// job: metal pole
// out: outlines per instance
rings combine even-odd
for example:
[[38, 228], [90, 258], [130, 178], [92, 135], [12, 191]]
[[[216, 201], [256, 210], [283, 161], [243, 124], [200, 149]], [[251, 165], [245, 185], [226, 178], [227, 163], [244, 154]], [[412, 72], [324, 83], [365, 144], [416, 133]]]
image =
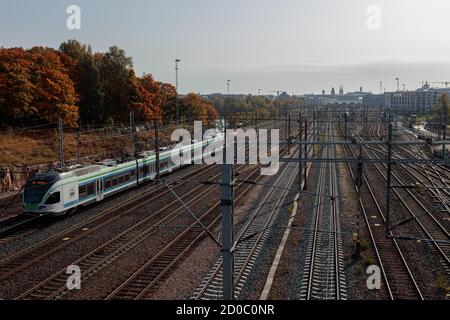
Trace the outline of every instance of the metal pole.
[[179, 109], [178, 92], [178, 86], [179, 88], [178, 79], [178, 69], [179, 71], [178, 63], [182, 61], [180, 59], [176, 59], [175, 62], [176, 80], [176, 118], [177, 126], [179, 123]]
[[348, 119], [347, 112], [345, 112], [344, 117], [344, 131], [345, 141], [347, 141], [347, 123]]
[[273, 129], [277, 128], [276, 127], [276, 109], [274, 109], [273, 120]]
[[257, 151], [259, 154], [259, 143], [258, 128], [258, 114], [256, 109], [255, 112], [255, 128], [257, 136]]
[[58, 125], [58, 142], [59, 150], [60, 164], [60, 168], [62, 168], [62, 170], [65, 166], [64, 154], [63, 137], [63, 122], [61, 118], [59, 118]]
[[385, 217], [386, 221], [385, 226], [385, 238], [387, 239], [389, 236], [390, 215], [390, 211], [391, 185], [392, 163], [392, 127], [391, 118], [389, 115], [389, 123], [388, 142], [387, 140], [388, 148], [388, 153], [387, 174], [386, 196], [386, 206]]
[[222, 190], [222, 198], [221, 202], [222, 210], [222, 225], [223, 243], [222, 247], [223, 263], [223, 300], [234, 300], [234, 281], [233, 277], [234, 273], [234, 261], [233, 252], [231, 252], [234, 242], [234, 232], [233, 209], [233, 165], [224, 163], [223, 165]]
[[80, 127], [77, 127], [77, 133], [76, 131], [77, 137], [77, 162], [79, 165], [81, 161], [80, 160], [80, 144], [81, 146], [80, 139], [81, 134], [80, 129]]
[[[308, 136], [308, 123], [307, 118], [305, 118], [304, 123], [304, 141], [307, 142]], [[304, 178], [303, 182], [304, 184], [304, 188], [302, 189], [306, 190], [307, 188], [307, 162], [305, 162], [304, 167]], [[308, 157], [307, 152], [307, 146], [305, 143], [304, 150], [304, 158], [306, 161]]]
[[301, 192], [302, 186], [302, 173], [303, 175], [302, 168], [302, 148], [300, 142], [301, 144], [302, 138], [302, 125], [301, 112], [299, 112], [298, 117], [299, 128], [298, 139], [299, 142], [298, 149], [299, 168], [298, 173], [298, 186], [299, 192]]
[[362, 147], [360, 144], [359, 148], [358, 167], [357, 183], [358, 191], [358, 195], [360, 198], [361, 189], [363, 181], [363, 171], [362, 152]]
[[[222, 213], [222, 240], [223, 276], [223, 300], [234, 300], [234, 256], [231, 250], [234, 244], [234, 204], [233, 181], [234, 174], [233, 173], [233, 164], [227, 164], [226, 161], [227, 140], [225, 138], [225, 147], [223, 153], [223, 163], [222, 168], [223, 172], [222, 181], [222, 197], [221, 201]], [[227, 127], [226, 118], [225, 116], [224, 122], [225, 132]]]
[[291, 122], [290, 113], [288, 116], [288, 123], [287, 127], [288, 131], [288, 153], [291, 154]]
[[131, 149], [133, 156], [135, 155], [136, 151], [135, 145], [134, 126], [134, 111], [130, 111], [130, 133], [131, 147], [132, 145]]
[[285, 127], [289, 126], [288, 125], [288, 111], [286, 106], [285, 113]]
[[156, 168], [156, 178], [159, 182], [160, 176], [160, 164], [159, 145], [159, 136], [158, 138], [159, 133], [158, 126], [158, 122], [156, 118], [154, 121], [154, 132], [155, 138], [154, 136], [155, 142], [155, 150], [156, 160], [155, 164]]
[[[446, 120], [446, 113], [444, 109], [447, 106], [443, 106], [442, 111], [442, 140], [444, 141], [446, 140], [447, 127]], [[443, 143], [442, 148], [442, 159], [445, 159], [446, 157], [446, 147], [445, 142]]]
[[[359, 202], [361, 202], [361, 190], [363, 182], [363, 172], [362, 151], [362, 147], [360, 144], [359, 149], [358, 165], [357, 180], [357, 191]], [[357, 212], [356, 223], [356, 233], [354, 241], [355, 243], [355, 252], [356, 256], [360, 256], [360, 237], [359, 239], [360, 231], [360, 220], [361, 210]]]

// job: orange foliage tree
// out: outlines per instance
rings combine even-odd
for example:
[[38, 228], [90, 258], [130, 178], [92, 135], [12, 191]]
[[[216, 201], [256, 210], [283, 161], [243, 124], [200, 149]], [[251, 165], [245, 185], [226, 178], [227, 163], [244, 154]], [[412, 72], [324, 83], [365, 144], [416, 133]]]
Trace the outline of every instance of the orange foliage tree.
[[218, 118], [218, 114], [211, 102], [203, 98], [199, 95], [194, 93], [190, 93], [184, 97], [180, 101], [180, 114], [187, 119], [192, 120], [200, 120], [206, 122], [210, 122]]
[[31, 58], [33, 62], [33, 68], [32, 73], [35, 84], [35, 89], [33, 102], [33, 106], [37, 109], [42, 120], [55, 121], [61, 117], [68, 126], [75, 126], [78, 119], [77, 95], [73, 81], [70, 79], [66, 65], [63, 61], [71, 61], [67, 56], [52, 49], [42, 48], [37, 47], [30, 50]]
[[74, 84], [68, 75], [68, 71], [66, 66], [70, 64], [70, 58], [53, 49], [38, 47], [28, 50], [24, 50], [20, 48], [0, 49], [0, 113], [8, 122], [19, 121], [23, 124], [38, 122], [56, 121], [60, 117], [69, 125], [75, 125], [78, 117], [77, 95]]
[[219, 117], [212, 103], [193, 93], [179, 99], [175, 86], [171, 84], [156, 81], [151, 74], [144, 74], [141, 78], [135, 75], [132, 58], [127, 56], [124, 50], [114, 45], [106, 53], [93, 53], [90, 47], [75, 40], [71, 40], [62, 43], [58, 51], [50, 48], [36, 47], [26, 50], [20, 48], [0, 49], [0, 126], [32, 125], [57, 121], [61, 117], [67, 126], [76, 126], [79, 116], [82, 123], [97, 124], [127, 122], [130, 110], [135, 110], [136, 120], [150, 122], [154, 120], [165, 123], [175, 120], [178, 103], [179, 115], [187, 120], [197, 120], [210, 121]]
[[161, 123], [162, 118], [161, 105], [163, 104], [163, 100], [159, 84], [155, 80], [151, 74], [146, 74], [141, 77], [136, 79], [137, 90], [137, 94], [136, 101], [133, 105], [133, 107], [138, 113], [138, 117], [144, 121], [149, 122], [157, 120]]

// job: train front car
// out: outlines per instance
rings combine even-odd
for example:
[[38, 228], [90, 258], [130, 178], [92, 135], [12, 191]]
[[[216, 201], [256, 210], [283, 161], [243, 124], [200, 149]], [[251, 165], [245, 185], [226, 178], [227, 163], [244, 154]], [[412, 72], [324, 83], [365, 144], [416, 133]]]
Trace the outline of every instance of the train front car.
[[57, 213], [61, 212], [63, 206], [61, 202], [61, 192], [54, 185], [61, 179], [59, 174], [55, 173], [44, 173], [40, 174], [37, 174], [30, 180], [26, 182], [22, 196], [23, 206], [23, 210], [25, 214], [34, 214]]

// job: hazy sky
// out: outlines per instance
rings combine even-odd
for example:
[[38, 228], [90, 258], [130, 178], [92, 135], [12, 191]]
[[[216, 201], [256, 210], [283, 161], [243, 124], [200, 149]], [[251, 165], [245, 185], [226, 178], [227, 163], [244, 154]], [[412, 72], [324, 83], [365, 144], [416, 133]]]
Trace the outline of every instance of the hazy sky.
[[[437, 81], [450, 81], [450, 0], [228, 0], [53, 0], [0, 0], [0, 47], [43, 45], [57, 47], [62, 41], [72, 38], [91, 44], [95, 51], [104, 51], [113, 44], [123, 48], [133, 59], [137, 74], [152, 73], [159, 80], [174, 83], [174, 59], [180, 57], [180, 92], [226, 92], [226, 80], [231, 79], [231, 91], [235, 93], [256, 93], [260, 88], [264, 94], [274, 89], [298, 93], [321, 92], [343, 84], [346, 91], [359, 89], [360, 85], [375, 92], [379, 91], [378, 81], [382, 81], [387, 90], [394, 89], [397, 75], [408, 89], [416, 88], [422, 80]], [[81, 8], [81, 30], [69, 30], [66, 26], [66, 8], [73, 3]], [[367, 24], [368, 17], [367, 8], [376, 4], [381, 10], [380, 29], [368, 29]]]

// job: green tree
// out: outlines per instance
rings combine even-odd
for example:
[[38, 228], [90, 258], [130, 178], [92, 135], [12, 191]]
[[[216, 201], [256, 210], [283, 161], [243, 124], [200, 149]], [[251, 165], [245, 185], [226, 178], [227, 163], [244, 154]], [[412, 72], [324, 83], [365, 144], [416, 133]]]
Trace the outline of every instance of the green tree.
[[123, 122], [127, 121], [129, 113], [134, 103], [133, 99], [138, 95], [137, 83], [135, 80], [135, 74], [133, 68], [132, 58], [126, 56], [125, 51], [115, 46], [109, 48], [108, 52], [101, 55], [97, 55], [97, 60], [99, 64], [99, 69], [102, 82], [102, 102], [104, 106], [103, 111], [102, 118], [109, 122]]
[[74, 62], [74, 66], [69, 68], [71, 77], [76, 85], [77, 92], [79, 96], [79, 107], [80, 119], [82, 123], [89, 123], [91, 124], [104, 122], [106, 120], [101, 116], [105, 114], [105, 106], [102, 102], [103, 91], [102, 84], [98, 67], [95, 57], [92, 53], [90, 46], [81, 43], [76, 40], [70, 40], [60, 45], [60, 51], [71, 57]]

